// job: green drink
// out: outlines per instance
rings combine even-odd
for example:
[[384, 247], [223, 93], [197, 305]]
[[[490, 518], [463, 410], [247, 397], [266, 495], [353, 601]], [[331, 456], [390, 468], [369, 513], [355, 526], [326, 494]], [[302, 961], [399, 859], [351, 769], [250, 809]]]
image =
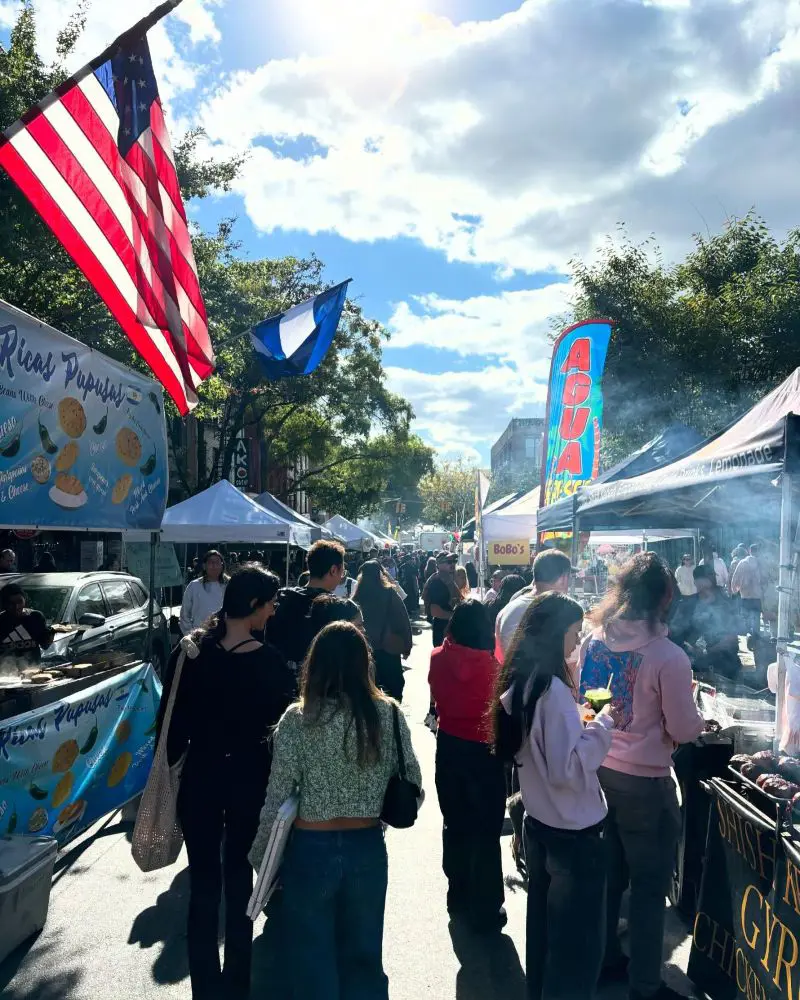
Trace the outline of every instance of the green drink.
[[585, 698], [595, 713], [601, 711], [604, 707], [612, 702], [613, 698], [611, 690], [607, 688], [597, 688], [595, 689], [588, 689], [585, 694]]

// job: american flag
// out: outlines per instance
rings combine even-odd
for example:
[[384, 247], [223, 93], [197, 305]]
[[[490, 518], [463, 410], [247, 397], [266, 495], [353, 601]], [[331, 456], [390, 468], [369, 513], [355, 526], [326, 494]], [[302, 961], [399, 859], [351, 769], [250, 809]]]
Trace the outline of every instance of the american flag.
[[177, 3], [169, 0], [82, 70], [52, 92], [0, 136], [0, 162], [75, 261], [183, 415], [197, 404], [196, 387], [213, 372], [214, 358], [187, 222], [145, 30]]

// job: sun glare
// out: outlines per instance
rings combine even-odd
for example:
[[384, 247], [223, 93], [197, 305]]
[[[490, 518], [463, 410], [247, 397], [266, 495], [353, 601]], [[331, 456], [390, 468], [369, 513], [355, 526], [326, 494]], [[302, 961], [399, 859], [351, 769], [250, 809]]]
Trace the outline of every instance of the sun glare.
[[425, 29], [427, 13], [431, 5], [424, 0], [293, 0], [287, 7], [287, 16], [291, 17], [295, 31], [302, 35], [304, 43], [303, 48], [310, 53], [328, 53], [338, 51], [363, 52], [388, 49], [396, 43]]

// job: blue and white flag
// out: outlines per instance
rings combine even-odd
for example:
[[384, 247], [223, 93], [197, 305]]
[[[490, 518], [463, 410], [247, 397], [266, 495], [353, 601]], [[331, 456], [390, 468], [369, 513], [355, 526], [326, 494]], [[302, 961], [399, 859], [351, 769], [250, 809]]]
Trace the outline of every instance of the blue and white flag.
[[261, 322], [250, 332], [253, 346], [266, 373], [271, 379], [311, 374], [324, 358], [336, 333], [345, 301], [348, 285], [352, 279], [348, 279], [307, 301]]

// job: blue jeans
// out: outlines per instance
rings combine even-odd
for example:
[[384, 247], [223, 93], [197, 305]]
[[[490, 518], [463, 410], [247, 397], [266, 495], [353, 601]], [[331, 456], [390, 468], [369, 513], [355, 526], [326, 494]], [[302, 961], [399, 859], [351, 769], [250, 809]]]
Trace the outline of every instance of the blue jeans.
[[388, 980], [382, 966], [382, 943], [388, 875], [387, 855], [381, 827], [337, 832], [294, 829], [283, 863], [283, 924], [285, 932], [285, 954], [289, 963], [289, 979], [295, 1000], [388, 1000]]

